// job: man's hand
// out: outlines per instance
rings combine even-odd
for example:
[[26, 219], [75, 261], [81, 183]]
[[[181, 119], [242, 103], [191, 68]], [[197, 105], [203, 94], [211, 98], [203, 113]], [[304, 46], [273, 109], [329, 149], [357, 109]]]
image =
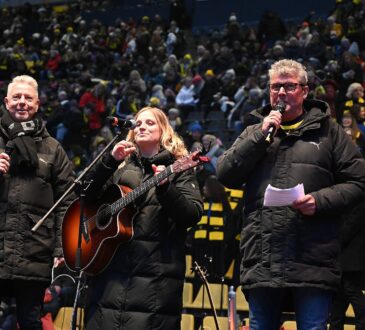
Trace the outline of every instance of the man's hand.
[[270, 127], [273, 126], [277, 129], [279, 128], [282, 120], [282, 114], [278, 111], [272, 110], [269, 114], [268, 116], [264, 117], [262, 125], [262, 131], [264, 135], [267, 135]]
[[316, 202], [313, 196], [309, 194], [308, 194], [294, 201], [292, 205], [293, 208], [296, 209], [304, 215], [312, 215], [315, 213], [316, 209]]
[[4, 174], [8, 172], [9, 171], [10, 163], [10, 159], [9, 155], [3, 152], [3, 153], [0, 154], [0, 172]]

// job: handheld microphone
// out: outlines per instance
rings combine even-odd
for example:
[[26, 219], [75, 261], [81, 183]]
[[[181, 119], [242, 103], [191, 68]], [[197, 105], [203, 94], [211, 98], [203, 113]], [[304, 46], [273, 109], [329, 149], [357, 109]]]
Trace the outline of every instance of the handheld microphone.
[[[14, 150], [14, 142], [13, 140], [9, 140], [6, 145], [4, 150], [4, 154], [5, 153], [10, 157]], [[0, 178], [5, 174], [2, 172], [0, 172]]]
[[130, 130], [134, 129], [137, 125], [135, 120], [133, 119], [127, 120], [123, 120], [113, 116], [109, 116], [105, 119], [110, 123], [110, 125], [121, 128], [126, 128]]
[[[275, 131], [276, 128], [273, 124], [272, 126], [270, 126], [268, 131], [265, 140], [270, 143], [272, 142]], [[286, 106], [285, 102], [281, 101], [276, 105], [276, 106], [274, 110], [280, 112], [282, 115], [285, 111]]]

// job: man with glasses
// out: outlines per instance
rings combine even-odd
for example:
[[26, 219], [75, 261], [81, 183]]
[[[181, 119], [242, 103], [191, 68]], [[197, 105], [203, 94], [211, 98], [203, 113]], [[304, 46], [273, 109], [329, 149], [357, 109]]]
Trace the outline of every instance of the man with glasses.
[[[245, 184], [245, 202], [243, 227], [241, 237], [241, 284], [249, 302], [250, 330], [279, 330], [283, 305], [289, 295], [293, 301], [298, 329], [303, 330], [325, 330], [331, 300], [340, 279], [337, 263], [341, 212], [349, 208], [365, 196], [365, 162], [341, 127], [330, 118], [328, 104], [318, 100], [308, 100], [307, 72], [304, 66], [296, 61], [284, 59], [273, 64], [269, 70], [270, 84], [270, 104], [250, 113], [261, 122], [246, 128], [231, 147], [218, 159], [217, 174], [220, 181], [229, 188], [237, 188]], [[280, 189], [287, 189], [303, 183], [305, 192], [302, 197], [289, 201], [283, 206], [264, 206], [264, 193], [269, 184]], [[283, 111], [274, 111], [281, 106]]]

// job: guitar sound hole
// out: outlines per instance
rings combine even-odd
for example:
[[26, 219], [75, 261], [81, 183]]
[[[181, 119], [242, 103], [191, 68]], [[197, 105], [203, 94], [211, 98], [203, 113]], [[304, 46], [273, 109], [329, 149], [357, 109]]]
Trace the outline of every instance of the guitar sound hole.
[[109, 205], [105, 204], [103, 204], [98, 210], [96, 218], [96, 225], [98, 229], [103, 229], [107, 227], [110, 223], [112, 219], [112, 216], [109, 209]]

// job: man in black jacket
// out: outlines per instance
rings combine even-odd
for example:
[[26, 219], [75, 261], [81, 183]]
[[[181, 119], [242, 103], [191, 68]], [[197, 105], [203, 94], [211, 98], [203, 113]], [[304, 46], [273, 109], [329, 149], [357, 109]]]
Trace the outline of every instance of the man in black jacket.
[[61, 225], [64, 212], [67, 206], [67, 200], [63, 201], [35, 232], [30, 231], [36, 223], [53, 205], [73, 181], [73, 173], [71, 163], [58, 141], [51, 137], [47, 131], [41, 119], [36, 116], [39, 105], [37, 82], [31, 76], [16, 76], [9, 85], [5, 102], [6, 109], [0, 119], [0, 150], [6, 150], [0, 154], [0, 299], [5, 296], [14, 296], [16, 300], [16, 309], [17, 319], [20, 329], [42, 329], [40, 318], [41, 308], [45, 291], [50, 282], [52, 265], [58, 266], [62, 262], [61, 237]]
[[[246, 184], [244, 219], [240, 245], [242, 254], [241, 269], [241, 283], [249, 301], [250, 311], [250, 329], [257, 330], [279, 329], [282, 304], [289, 290], [292, 296], [299, 329], [314, 330], [327, 329], [326, 322], [333, 293], [337, 286], [340, 278], [337, 263], [339, 248], [339, 224], [341, 212], [363, 198], [365, 190], [365, 162], [341, 127], [331, 120], [327, 103], [314, 100], [306, 100], [309, 90], [307, 84], [307, 72], [301, 64], [292, 60], [282, 60], [273, 64], [269, 70], [270, 82], [270, 105], [250, 113], [259, 119], [260, 123], [247, 127], [230, 149], [221, 156], [217, 165], [217, 176], [224, 185], [230, 188], [236, 188]], [[301, 182], [304, 186], [305, 194], [294, 200], [289, 200], [281, 206], [264, 206], [264, 197], [265, 191], [269, 184], [280, 189], [292, 188]], [[274, 110], [280, 102], [286, 106], [282, 113]]]

